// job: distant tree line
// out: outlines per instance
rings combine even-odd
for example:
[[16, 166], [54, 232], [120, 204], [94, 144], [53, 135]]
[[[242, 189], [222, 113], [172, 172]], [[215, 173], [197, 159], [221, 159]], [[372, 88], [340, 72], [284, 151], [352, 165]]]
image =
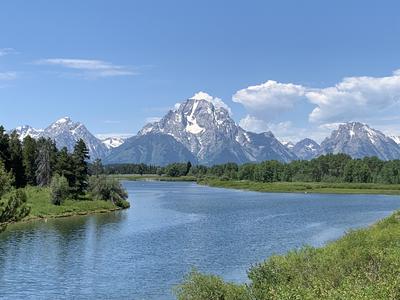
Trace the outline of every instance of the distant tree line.
[[299, 160], [288, 163], [284, 163], [274, 160], [257, 163], [248, 163], [241, 165], [234, 163], [221, 164], [212, 166], [196, 165], [192, 166], [191, 162], [183, 163], [175, 163], [162, 167], [150, 166], [142, 164], [129, 164], [105, 166], [105, 174], [114, 174], [118, 173], [125, 174], [156, 174], [174, 177], [183, 176], [194, 176], [198, 178], [209, 177], [218, 178], [224, 180], [245, 180], [261, 182], [334, 182], [373, 183], [400, 184], [400, 160], [383, 161], [375, 157], [366, 157], [362, 159], [352, 159], [349, 155], [343, 154], [327, 154], [311, 160]]

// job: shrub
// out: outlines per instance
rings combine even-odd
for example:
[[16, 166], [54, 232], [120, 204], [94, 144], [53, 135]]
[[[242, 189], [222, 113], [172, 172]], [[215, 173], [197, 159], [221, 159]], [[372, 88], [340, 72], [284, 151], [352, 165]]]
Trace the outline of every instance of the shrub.
[[92, 198], [96, 200], [100, 200], [111, 201], [116, 205], [122, 208], [129, 208], [129, 202], [127, 201], [128, 195], [126, 191], [122, 186], [119, 181], [113, 178], [110, 178], [104, 175], [98, 176], [93, 176], [89, 178], [89, 183], [88, 190]]
[[66, 200], [70, 193], [70, 188], [68, 182], [68, 180], [63, 176], [57, 174], [55, 175], [54, 175], [51, 181], [50, 187], [51, 191], [51, 199], [52, 203], [56, 205], [60, 205]]
[[225, 283], [220, 277], [211, 275], [204, 275], [194, 270], [190, 274], [185, 277], [184, 283], [177, 287], [174, 291], [178, 299], [187, 300], [185, 299], [198, 300], [246, 300], [250, 298], [244, 285], [237, 285], [229, 283]]
[[7, 224], [11, 222], [15, 222], [20, 220], [29, 214], [31, 208], [27, 204], [27, 198], [26, 193], [22, 190], [12, 190], [12, 191], [3, 196], [0, 200], [0, 232], [4, 230]]

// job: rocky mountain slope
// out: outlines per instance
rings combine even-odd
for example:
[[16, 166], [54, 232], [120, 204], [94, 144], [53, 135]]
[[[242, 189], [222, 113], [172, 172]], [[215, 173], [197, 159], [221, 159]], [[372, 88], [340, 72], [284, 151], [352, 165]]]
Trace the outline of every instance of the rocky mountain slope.
[[351, 122], [340, 125], [338, 129], [333, 131], [330, 137], [327, 138], [321, 143], [321, 147], [318, 154], [337, 153], [345, 153], [355, 158], [362, 158], [368, 156], [376, 156], [383, 160], [400, 159], [400, 146], [396, 142], [379, 131], [371, 128], [368, 125], [357, 122]]
[[66, 147], [68, 151], [72, 151], [76, 142], [80, 139], [84, 140], [88, 148], [92, 160], [105, 157], [109, 153], [109, 149], [98, 139], [92, 134], [89, 131], [82, 123], [74, 122], [68, 117], [65, 117], [58, 120], [43, 130], [42, 129], [38, 130], [27, 125], [15, 128], [21, 139], [28, 135], [36, 139], [41, 137], [53, 139], [59, 149]]
[[104, 159], [104, 164], [125, 163], [143, 163], [161, 166], [176, 162], [185, 162], [190, 161], [195, 164], [197, 162], [197, 158], [189, 151], [188, 151], [184, 145], [177, 141], [170, 135], [154, 133], [150, 133], [145, 135], [135, 136], [126, 140], [124, 144], [119, 147], [114, 149], [109, 156]]
[[171, 136], [180, 143], [196, 157], [200, 163], [210, 165], [218, 163], [231, 162], [241, 163], [274, 159], [286, 162], [296, 159], [295, 155], [278, 141], [271, 132], [258, 134], [246, 131], [236, 124], [229, 114], [228, 110], [222, 106], [215, 105], [212, 102], [205, 99], [189, 99], [174, 110], [170, 110], [160, 121], [148, 124], [143, 129], [139, 131], [138, 136], [144, 137], [149, 134], [167, 135]]
[[297, 156], [300, 159], [305, 160], [309, 160], [314, 158], [319, 154], [320, 150], [320, 145], [312, 139], [306, 138], [296, 143], [291, 149]]

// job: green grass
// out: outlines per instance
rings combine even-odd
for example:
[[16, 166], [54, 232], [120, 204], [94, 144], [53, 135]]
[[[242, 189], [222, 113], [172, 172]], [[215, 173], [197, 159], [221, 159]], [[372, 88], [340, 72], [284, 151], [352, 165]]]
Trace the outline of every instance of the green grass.
[[66, 200], [62, 205], [58, 206], [51, 203], [50, 194], [49, 189], [45, 188], [31, 187], [27, 187], [26, 190], [28, 202], [31, 208], [30, 214], [24, 219], [24, 221], [33, 219], [44, 218], [67, 217], [65, 216], [82, 215], [92, 213], [98, 213], [111, 211], [119, 209], [112, 202], [108, 201], [95, 200], [93, 201], [89, 199], [76, 201], [77, 200]]
[[241, 181], [231, 180], [223, 181], [223, 180], [207, 178], [198, 182], [202, 184], [214, 187], [230, 188], [262, 192], [291, 192], [314, 193], [327, 193], [350, 194], [377, 194], [400, 195], [400, 185], [377, 184], [361, 183], [337, 183], [303, 182], [280, 182], [268, 183], [248, 181]]
[[250, 281], [245, 285], [237, 285], [230, 283], [226, 283], [219, 277], [193, 272], [187, 276], [182, 284], [176, 288], [177, 299], [190, 299], [194, 300], [223, 299], [227, 300], [236, 299], [256, 299], [260, 300], [275, 299], [369, 299], [373, 300], [384, 299], [400, 299], [400, 213], [398, 212], [366, 229], [351, 231], [342, 238], [321, 248], [306, 247], [300, 250], [290, 252], [282, 256], [272, 256], [264, 262], [252, 267], [248, 273]]
[[133, 181], [146, 180], [167, 181], [183, 181], [192, 182], [197, 180], [197, 178], [193, 176], [183, 176], [175, 177], [154, 175], [152, 174], [147, 174], [143, 175], [137, 174], [118, 174], [114, 175], [107, 175], [109, 176], [119, 180], [126, 180]]

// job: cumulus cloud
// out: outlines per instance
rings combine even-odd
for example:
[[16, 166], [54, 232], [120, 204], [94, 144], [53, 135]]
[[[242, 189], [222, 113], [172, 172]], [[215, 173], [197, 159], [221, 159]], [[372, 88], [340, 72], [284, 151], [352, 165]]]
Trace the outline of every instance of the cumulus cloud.
[[267, 122], [250, 115], [246, 115], [243, 119], [240, 120], [239, 125], [244, 129], [248, 131], [259, 133], [263, 132], [270, 131], [281, 141], [289, 141], [296, 142], [306, 137], [310, 137], [314, 138], [314, 135], [320, 141], [320, 131], [315, 135], [314, 131], [312, 136], [308, 135], [311, 133], [305, 128], [297, 127], [291, 121], [275, 122]]
[[35, 64], [40, 65], [46, 65], [57, 66], [65, 68], [83, 72], [81, 75], [88, 78], [104, 77], [127, 76], [133, 75], [137, 75], [137, 73], [124, 66], [117, 65], [101, 60], [79, 59], [55, 58], [51, 58], [49, 59], [43, 59], [35, 61]]
[[[307, 87], [291, 83], [281, 83], [270, 80], [262, 84], [248, 87], [237, 92], [233, 96], [233, 101], [240, 103], [244, 106], [249, 115], [241, 121], [244, 127], [255, 130], [267, 127], [271, 129], [270, 122], [284, 121], [282, 112], [290, 112], [290, 119], [297, 124], [303, 124], [299, 127], [309, 127], [313, 129], [309, 134], [318, 138], [335, 128], [341, 123], [351, 121], [359, 121], [368, 123], [379, 128], [387, 128], [399, 120], [400, 102], [400, 70], [396, 70], [390, 76], [380, 77], [363, 76], [357, 77], [347, 77], [334, 85], [322, 88]], [[397, 130], [391, 127], [390, 132]]]
[[262, 114], [270, 117], [277, 113], [293, 109], [294, 105], [303, 97], [306, 89], [303, 86], [290, 83], [281, 83], [271, 80], [268, 81], [259, 85], [250, 86], [244, 89], [238, 91], [232, 96], [233, 101], [241, 104], [248, 110], [258, 115]]
[[400, 107], [400, 71], [395, 71], [392, 76], [382, 77], [351, 77], [345, 78], [335, 86], [322, 89], [309, 90], [305, 95], [309, 101], [318, 106], [309, 114], [309, 120], [316, 123], [335, 122], [341, 122], [356, 119], [366, 119], [383, 113], [389, 115], [393, 113], [397, 115]]
[[232, 114], [230, 107], [225, 103], [220, 98], [214, 97], [204, 92], [200, 91], [201, 92], [196, 93], [189, 99], [201, 100], [205, 100], [210, 102], [217, 108], [222, 108], [226, 109], [229, 113], [230, 114]]
[[269, 130], [267, 122], [266, 122], [255, 117], [250, 115], [246, 115], [243, 119], [240, 120], [239, 125], [244, 129], [248, 131], [259, 133], [261, 132], [265, 132]]

